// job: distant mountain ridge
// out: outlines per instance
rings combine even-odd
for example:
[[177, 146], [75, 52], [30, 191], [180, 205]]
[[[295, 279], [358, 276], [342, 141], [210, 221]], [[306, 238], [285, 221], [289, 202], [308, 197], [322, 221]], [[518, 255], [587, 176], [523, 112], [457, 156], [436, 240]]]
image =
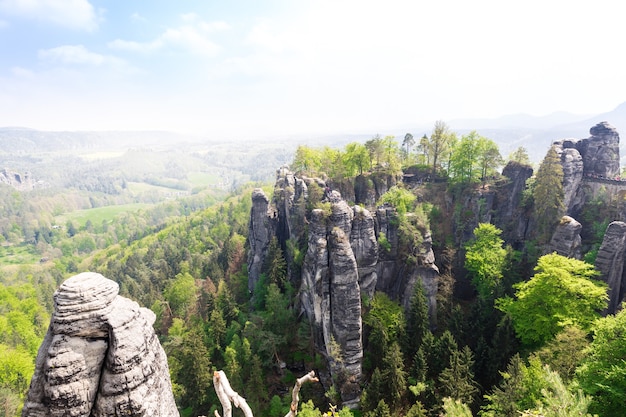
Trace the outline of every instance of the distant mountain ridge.
[[[621, 133], [626, 135], [626, 101], [610, 111], [591, 116], [575, 114], [562, 111], [542, 116], [535, 116], [527, 114], [512, 114], [490, 119], [454, 119], [446, 122], [453, 131], [464, 134], [474, 130], [496, 142], [500, 148], [501, 154], [505, 157], [520, 146], [525, 146], [532, 161], [539, 162], [545, 155], [545, 151], [553, 141], [568, 138], [579, 139], [589, 137], [589, 129], [600, 122], [607, 121]], [[122, 150], [139, 147], [176, 147], [188, 143], [208, 142], [208, 139], [164, 131], [43, 131], [22, 127], [0, 127], [0, 154], [70, 151]], [[386, 135], [394, 135], [401, 141], [406, 133], [412, 133], [414, 137], [420, 137], [425, 134], [430, 135], [433, 126], [422, 125], [410, 127], [407, 123], [404, 127], [391, 127], [374, 132], [357, 132], [340, 134], [284, 135], [263, 139], [269, 142], [285, 142], [287, 148], [291, 147], [295, 150], [295, 142], [312, 146], [330, 145], [340, 147], [352, 141], [366, 140], [377, 134]], [[248, 141], [255, 138], [240, 138]], [[626, 156], [624, 151], [620, 154]]]

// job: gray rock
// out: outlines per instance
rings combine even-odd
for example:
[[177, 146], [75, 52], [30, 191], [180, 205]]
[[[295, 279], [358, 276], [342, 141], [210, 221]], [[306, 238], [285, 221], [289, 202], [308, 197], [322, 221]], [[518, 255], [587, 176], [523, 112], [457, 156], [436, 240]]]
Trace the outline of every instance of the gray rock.
[[248, 257], [248, 289], [252, 292], [258, 282], [263, 264], [271, 239], [275, 232], [277, 217], [277, 211], [269, 206], [269, 200], [262, 189], [258, 188], [252, 191], [252, 205], [249, 224], [248, 242], [249, 246]]
[[597, 124], [590, 129], [591, 137], [576, 142], [576, 146], [583, 158], [584, 168], [584, 175], [597, 176], [607, 178], [613, 178], [620, 175], [619, 140], [619, 134], [615, 128], [605, 121]]
[[620, 221], [616, 221], [609, 224], [602, 243], [597, 253], [595, 265], [601, 274], [601, 279], [605, 281], [609, 287], [609, 304], [606, 313], [611, 314], [615, 314], [618, 310], [624, 298], [626, 287], [626, 278], [624, 268], [624, 264], [626, 253], [626, 223]]
[[352, 227], [350, 237], [351, 247], [357, 263], [359, 278], [359, 285], [362, 293], [366, 294], [371, 299], [374, 295], [376, 287], [377, 277], [376, 266], [378, 262], [378, 251], [379, 249], [375, 231], [375, 220], [371, 213], [366, 209], [355, 205], [353, 209], [354, 213]]
[[154, 313], [132, 301], [118, 295], [118, 284], [96, 273], [85, 272], [66, 280], [54, 294], [55, 308], [48, 331], [38, 353], [35, 371], [21, 416], [86, 416], [101, 417], [118, 415], [133, 416], [179, 416], [174, 401], [166, 356], [152, 327], [155, 319]]
[[[307, 246], [298, 277], [291, 276], [292, 282], [298, 283], [301, 309], [311, 322], [315, 347], [327, 357], [331, 373], [340, 379], [338, 386], [344, 405], [356, 405], [360, 394], [361, 364], [363, 356], [361, 315], [361, 296], [373, 297], [376, 290], [387, 292], [392, 298], [408, 308], [416, 284], [421, 281], [426, 289], [432, 319], [435, 321], [437, 281], [438, 272], [436, 268], [430, 233], [422, 230], [422, 241], [414, 249], [414, 262], [410, 263], [398, 255], [398, 225], [395, 209], [389, 205], [376, 209], [376, 214], [360, 206], [350, 207], [337, 189], [331, 189], [324, 180], [317, 178], [299, 178], [284, 167], [278, 173], [272, 202], [266, 210], [277, 213], [276, 226], [273, 230], [263, 223], [267, 200], [257, 196], [253, 204], [251, 219], [271, 236], [275, 234], [283, 248], [306, 239]], [[364, 199], [372, 203], [396, 181], [387, 174], [375, 177], [361, 177], [364, 183], [362, 189], [355, 187], [355, 200]], [[249, 261], [261, 266], [266, 253], [252, 248], [252, 240]], [[389, 243], [389, 250], [380, 248], [379, 240], [384, 233]], [[306, 207], [319, 205], [324, 208], [314, 209], [307, 213]], [[291, 255], [287, 253], [287, 264], [295, 265]], [[256, 225], [250, 229], [257, 231]]]
[[563, 203], [567, 212], [570, 212], [572, 207], [574, 198], [582, 180], [584, 168], [583, 159], [578, 150], [572, 147], [558, 148], [557, 146], [557, 152], [560, 153], [562, 168], [563, 166], [563, 188], [564, 196]]
[[532, 167], [511, 161], [504, 168], [502, 173], [508, 180], [497, 187], [494, 209], [493, 221], [496, 226], [503, 231], [502, 236], [505, 241], [510, 242], [517, 249], [523, 245], [527, 237], [529, 221], [529, 217], [522, 206], [523, 191], [526, 189], [526, 182], [533, 175], [533, 171]]
[[555, 252], [560, 255], [571, 258], [578, 259], [582, 259], [581, 240], [580, 233], [582, 229], [581, 224], [570, 216], [563, 216], [554, 233], [548, 246], [548, 252], [550, 253]]

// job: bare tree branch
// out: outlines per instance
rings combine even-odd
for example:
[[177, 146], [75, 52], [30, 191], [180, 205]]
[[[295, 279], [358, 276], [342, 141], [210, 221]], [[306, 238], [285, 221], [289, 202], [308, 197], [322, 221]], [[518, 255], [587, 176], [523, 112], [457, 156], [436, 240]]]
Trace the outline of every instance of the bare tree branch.
[[303, 383], [308, 382], [318, 382], [319, 380], [315, 375], [315, 371], [310, 371], [309, 373], [296, 380], [292, 393], [292, 400], [289, 412], [284, 417], [296, 417], [297, 413], [299, 401], [299, 392], [301, 387]]
[[[224, 417], [232, 417], [232, 409], [231, 402], [237, 407], [241, 409], [246, 417], [254, 417], [252, 412], [245, 399], [232, 389], [228, 380], [224, 372], [222, 370], [214, 372], [213, 382], [215, 390], [218, 397], [223, 408]], [[219, 413], [215, 411], [216, 417], [219, 417]]]
[[[214, 371], [213, 384], [217, 395], [223, 408], [224, 417], [232, 417], [232, 404], [241, 409], [246, 417], [254, 417], [252, 412], [245, 399], [232, 389], [226, 375], [223, 371]], [[295, 417], [297, 413], [299, 401], [299, 392], [303, 383], [308, 382], [319, 382], [314, 371], [310, 371], [309, 373], [296, 380], [292, 393], [292, 400], [290, 410], [284, 417]], [[215, 417], [221, 417], [218, 411], [214, 410]]]

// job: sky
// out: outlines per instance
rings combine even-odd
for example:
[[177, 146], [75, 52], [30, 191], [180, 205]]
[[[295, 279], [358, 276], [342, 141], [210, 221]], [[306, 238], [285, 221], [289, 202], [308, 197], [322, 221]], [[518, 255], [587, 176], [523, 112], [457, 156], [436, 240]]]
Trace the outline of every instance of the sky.
[[626, 100], [626, 38], [622, 0], [427, 0], [0, 0], [0, 126], [28, 127], [43, 130], [161, 130], [208, 135], [215, 134], [266, 135], [296, 133], [348, 133], [423, 125], [459, 118], [488, 118], [517, 113], [544, 115], [560, 110], [583, 115], [608, 112]]

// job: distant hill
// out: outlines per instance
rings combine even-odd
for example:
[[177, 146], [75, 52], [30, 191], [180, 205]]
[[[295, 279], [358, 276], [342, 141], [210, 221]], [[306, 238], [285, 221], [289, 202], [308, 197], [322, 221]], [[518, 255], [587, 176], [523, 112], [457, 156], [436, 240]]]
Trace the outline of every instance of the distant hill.
[[[564, 112], [557, 112], [543, 116], [535, 116], [527, 114], [515, 114], [489, 119], [458, 119], [445, 122], [455, 131], [462, 135], [474, 130], [496, 142], [500, 148], [501, 154], [505, 157], [520, 146], [525, 146], [532, 161], [540, 162], [551, 143], [559, 139], [570, 138], [580, 139], [589, 137], [589, 129], [600, 121], [608, 121], [626, 138], [626, 101], [611, 111], [595, 115], [581, 115]], [[161, 131], [42, 131], [21, 127], [2, 127], [0, 131], [0, 154], [34, 154], [44, 152], [61, 152], [66, 151], [79, 152], [105, 150], [124, 150], [132, 148], [149, 147], [160, 150], [180, 147], [186, 144], [194, 144], [220, 141], [219, 137], [210, 139]], [[364, 142], [377, 134], [384, 136], [393, 134], [400, 142], [407, 132], [412, 133], [414, 137], [420, 137], [425, 134], [430, 135], [433, 125], [407, 125], [400, 127], [391, 127], [374, 132], [357, 131], [350, 133], [285, 135], [262, 138], [240, 138], [236, 140], [221, 140], [236, 148], [235, 142], [243, 142], [258, 148], [264, 142], [275, 145], [281, 144], [288, 153], [293, 152], [298, 144], [313, 146], [321, 146], [325, 145], [341, 147], [352, 141]], [[626, 144], [623, 140], [621, 154], [626, 166]]]
[[169, 132], [155, 131], [104, 131], [100, 132], [92, 131], [43, 131], [20, 127], [2, 127], [0, 131], [0, 153], [37, 153], [48, 152], [110, 150], [125, 150], [131, 148], [151, 146], [170, 146], [178, 143], [192, 141], [192, 137]]

